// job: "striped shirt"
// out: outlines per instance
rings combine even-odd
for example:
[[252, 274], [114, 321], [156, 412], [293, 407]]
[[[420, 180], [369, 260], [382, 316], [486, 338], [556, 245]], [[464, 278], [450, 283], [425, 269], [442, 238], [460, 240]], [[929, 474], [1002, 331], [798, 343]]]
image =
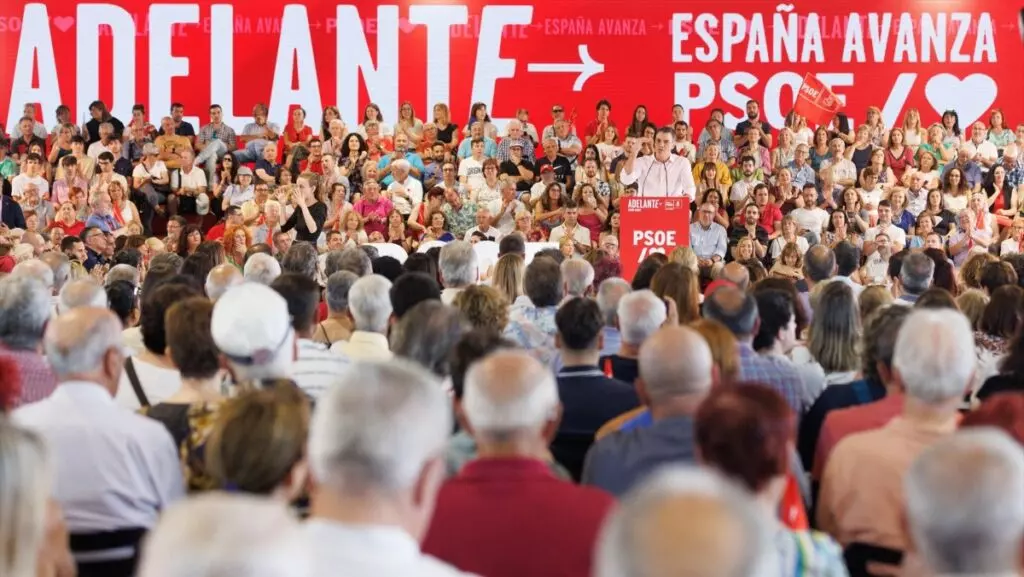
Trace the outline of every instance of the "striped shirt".
[[292, 377], [296, 383], [306, 395], [315, 400], [319, 398], [338, 378], [343, 371], [350, 365], [346, 357], [330, 352], [326, 345], [308, 339], [300, 338], [297, 343], [298, 353], [292, 369]]

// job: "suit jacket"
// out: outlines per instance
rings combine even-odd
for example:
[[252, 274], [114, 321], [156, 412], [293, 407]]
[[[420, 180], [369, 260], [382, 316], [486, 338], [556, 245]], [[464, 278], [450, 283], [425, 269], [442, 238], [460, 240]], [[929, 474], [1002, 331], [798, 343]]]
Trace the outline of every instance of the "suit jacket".
[[23, 212], [21, 206], [9, 196], [0, 196], [0, 221], [11, 229], [19, 228], [24, 229], [26, 224]]

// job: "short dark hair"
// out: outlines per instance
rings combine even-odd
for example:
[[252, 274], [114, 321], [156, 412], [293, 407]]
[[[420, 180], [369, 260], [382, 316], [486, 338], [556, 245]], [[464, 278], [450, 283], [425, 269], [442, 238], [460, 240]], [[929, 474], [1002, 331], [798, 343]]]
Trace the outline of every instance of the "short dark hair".
[[998, 288], [991, 293], [991, 298], [985, 308], [978, 328], [984, 333], [1009, 339], [1017, 332], [1024, 312], [1022, 305], [1024, 298], [1024, 290], [1014, 284], [1008, 284]]
[[909, 249], [904, 249], [891, 255], [887, 264], [887, 275], [890, 279], [901, 278], [901, 273], [904, 260], [909, 253]]
[[740, 160], [741, 165], [749, 161], [750, 162], [756, 166], [756, 161], [754, 157], [748, 154], [749, 155], [743, 155]]
[[297, 273], [315, 280], [318, 267], [318, 255], [316, 249], [311, 243], [300, 241], [294, 243], [288, 250], [282, 258], [281, 263], [282, 272], [287, 273]]
[[374, 274], [383, 276], [393, 283], [399, 277], [405, 272], [401, 263], [393, 257], [389, 256], [380, 256], [372, 260], [372, 269]]
[[594, 300], [582, 297], [575, 297], [568, 301], [558, 308], [555, 317], [555, 321], [562, 346], [571, 351], [585, 351], [595, 348], [604, 326], [604, 319], [599, 306]]
[[418, 272], [423, 273], [434, 279], [438, 279], [438, 267], [436, 261], [426, 254], [417, 252], [410, 255], [402, 266], [406, 273]]
[[269, 286], [283, 297], [287, 303], [289, 315], [292, 319], [292, 328], [298, 333], [305, 333], [311, 329], [316, 320], [320, 298], [320, 288], [316, 281], [306, 275], [293, 273], [280, 274]]
[[1011, 264], [1005, 261], [997, 261], [987, 263], [983, 266], [979, 278], [980, 286], [991, 296], [996, 290], [1005, 285], [1017, 285], [1019, 279], [1017, 273]]
[[428, 300], [440, 300], [441, 291], [435, 278], [421, 272], [408, 272], [399, 276], [392, 285], [389, 294], [392, 305], [392, 312], [396, 318], [401, 319], [407, 311], [421, 302]]
[[152, 291], [144, 295], [141, 311], [140, 324], [140, 331], [145, 348], [154, 354], [161, 355], [165, 353], [166, 346], [165, 321], [166, 312], [172, 305], [191, 297], [201, 297], [202, 293], [189, 284], [168, 282], [159, 286]]
[[579, 209], [579, 203], [573, 199], [569, 198], [565, 202], [563, 206], [564, 209]]
[[843, 276], [848, 276], [857, 270], [859, 266], [861, 252], [856, 246], [847, 241], [842, 241], [833, 248], [837, 270], [837, 274]]
[[263, 243], [257, 243], [250, 246], [247, 250], [244, 256], [243, 266], [253, 255], [261, 253], [273, 256], [273, 250], [269, 244]]
[[525, 256], [525, 240], [523, 236], [519, 234], [510, 234], [501, 238], [499, 242], [499, 257], [511, 253], [519, 254]]
[[105, 151], [98, 154], [97, 160], [107, 162], [113, 163], [115, 160], [114, 156], [110, 151]]
[[1018, 286], [1024, 286], [1024, 254], [1020, 253], [1013, 253], [1015, 254], [1006, 255], [1000, 258], [1005, 262], [1009, 263], [1016, 273]]
[[[126, 264], [139, 269], [143, 261], [143, 255], [137, 248], [127, 248], [119, 251], [113, 258], [113, 265]], [[119, 238], [127, 238], [123, 236]]]
[[175, 303], [166, 312], [166, 343], [170, 350], [171, 359], [183, 378], [204, 379], [213, 377], [220, 368], [219, 351], [213, 339], [210, 327], [214, 303], [203, 297], [191, 297]]
[[900, 272], [901, 283], [905, 291], [911, 294], [918, 294], [922, 293], [930, 287], [934, 276], [935, 264], [930, 257], [922, 253], [916, 252], [908, 255], [902, 259], [902, 266]]
[[504, 349], [516, 349], [516, 344], [501, 335], [488, 330], [478, 329], [473, 329], [462, 336], [451, 352], [450, 369], [453, 392], [456, 399], [462, 399], [466, 374], [470, 366], [477, 361], [494, 352]]
[[598, 110], [603, 106], [607, 107], [610, 111], [611, 110], [611, 106], [610, 102], [606, 99], [602, 99], [597, 102], [596, 109], [599, 109]]
[[667, 257], [661, 253], [653, 253], [644, 259], [640, 264], [631, 282], [631, 288], [635, 291], [649, 288], [654, 276], [668, 261]]
[[121, 321], [123, 325], [127, 326], [128, 321], [133, 311], [138, 308], [138, 299], [136, 293], [136, 288], [131, 282], [122, 280], [110, 282], [105, 288], [110, 310], [116, 314]]
[[545, 307], [556, 306], [562, 300], [563, 292], [561, 272], [559, 264], [549, 258], [535, 258], [526, 268], [524, 276], [524, 291], [535, 307]]
[[78, 243], [82, 243], [83, 241], [80, 237], [74, 236], [69, 236], [64, 237], [61, 242], [60, 246], [60, 250], [63, 252], [70, 250]]
[[738, 338], [745, 337], [753, 335], [759, 318], [758, 304], [753, 296], [735, 287], [726, 286], [716, 290], [704, 303], [704, 318], [717, 321], [724, 325]]
[[777, 289], [755, 291], [754, 297], [756, 301], [760, 323], [753, 342], [753, 348], [758, 351], [771, 348], [775, 344], [779, 331], [790, 323], [795, 318], [795, 304], [790, 293]]

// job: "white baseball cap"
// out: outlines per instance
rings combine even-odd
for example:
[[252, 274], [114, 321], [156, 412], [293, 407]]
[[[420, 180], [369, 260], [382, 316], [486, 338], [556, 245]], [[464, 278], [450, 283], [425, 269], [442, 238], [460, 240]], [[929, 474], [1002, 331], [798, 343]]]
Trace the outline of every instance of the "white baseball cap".
[[288, 344], [293, 333], [287, 303], [278, 292], [262, 284], [249, 282], [230, 288], [215, 304], [211, 320], [211, 331], [215, 344], [227, 358], [238, 365], [259, 366], [272, 361], [280, 349]]
[[205, 193], [200, 193], [196, 198], [196, 211], [198, 215], [204, 216], [209, 213], [210, 209], [210, 200], [209, 196]]

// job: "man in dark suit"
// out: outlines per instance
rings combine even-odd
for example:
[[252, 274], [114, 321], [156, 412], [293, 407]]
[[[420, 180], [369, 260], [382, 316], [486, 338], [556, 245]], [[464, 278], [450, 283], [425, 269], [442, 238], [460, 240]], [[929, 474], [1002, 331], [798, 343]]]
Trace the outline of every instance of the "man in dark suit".
[[0, 225], [6, 226], [9, 230], [17, 228], [23, 229], [27, 226], [21, 206], [11, 198], [11, 189], [9, 181], [3, 180], [3, 193], [0, 197]]
[[604, 319], [597, 303], [590, 299], [579, 297], [566, 302], [558, 309], [555, 319], [557, 328], [556, 343], [564, 365], [557, 375], [559, 395], [563, 405], [563, 417], [551, 448], [556, 460], [567, 469], [576, 481], [580, 478], [585, 457], [599, 428], [611, 419], [631, 410], [640, 404], [633, 385], [605, 376], [598, 366], [603, 340]]

